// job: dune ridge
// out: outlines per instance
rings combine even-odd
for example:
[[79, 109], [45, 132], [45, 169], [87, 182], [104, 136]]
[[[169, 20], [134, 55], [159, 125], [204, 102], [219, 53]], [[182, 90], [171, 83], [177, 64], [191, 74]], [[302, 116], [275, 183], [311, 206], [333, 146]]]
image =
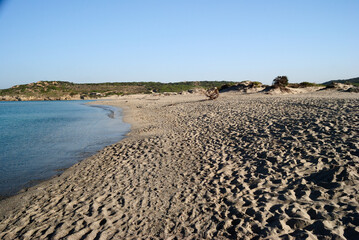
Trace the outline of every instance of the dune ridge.
[[34, 239], [38, 238], [61, 239], [275, 239], [359, 239], [359, 94], [327, 92], [292, 95], [270, 95], [260, 94], [240, 95], [230, 92], [221, 94], [217, 100], [207, 101], [204, 96], [194, 94], [183, 96], [162, 96], [140, 95], [124, 97], [100, 103], [124, 107], [126, 115], [125, 120], [133, 124], [132, 130], [126, 139], [107, 147], [95, 155], [68, 169], [64, 174], [32, 188], [14, 197], [1, 201], [0, 214], [0, 239]]

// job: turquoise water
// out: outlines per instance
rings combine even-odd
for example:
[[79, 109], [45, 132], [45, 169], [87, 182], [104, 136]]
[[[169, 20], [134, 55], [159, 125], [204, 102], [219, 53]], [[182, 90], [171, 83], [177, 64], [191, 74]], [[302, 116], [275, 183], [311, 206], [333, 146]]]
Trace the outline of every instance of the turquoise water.
[[129, 124], [123, 123], [120, 109], [107, 106], [99, 106], [84, 104], [89, 101], [37, 101], [35, 102], [0, 102], [0, 195], [5, 196], [13, 194], [25, 187], [28, 187], [41, 180], [47, 179], [62, 172], [58, 170], [67, 168], [79, 161], [93, 154], [106, 146], [114, 143], [123, 138], [130, 128]]

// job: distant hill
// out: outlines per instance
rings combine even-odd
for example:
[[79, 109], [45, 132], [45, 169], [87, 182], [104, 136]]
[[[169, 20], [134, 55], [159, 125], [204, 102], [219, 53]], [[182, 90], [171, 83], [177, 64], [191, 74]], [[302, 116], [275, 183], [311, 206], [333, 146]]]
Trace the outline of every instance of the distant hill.
[[122, 95], [144, 93], [150, 93], [155, 92], [159, 93], [168, 92], [178, 92], [185, 91], [196, 88], [204, 88], [219, 87], [225, 84], [233, 84], [233, 82], [227, 81], [198, 81], [169, 83], [151, 82], [126, 82], [79, 84], [62, 81], [39, 81], [39, 82], [21, 85], [17, 85], [7, 89], [0, 90], [0, 100], [62, 100], [85, 99], [92, 99], [100, 97], [105, 97], [111, 95]]
[[329, 85], [333, 83], [333, 82], [338, 83], [347, 83], [355, 85], [359, 85], [359, 77], [355, 78], [347, 79], [334, 80], [328, 81], [323, 83], [323, 85]]

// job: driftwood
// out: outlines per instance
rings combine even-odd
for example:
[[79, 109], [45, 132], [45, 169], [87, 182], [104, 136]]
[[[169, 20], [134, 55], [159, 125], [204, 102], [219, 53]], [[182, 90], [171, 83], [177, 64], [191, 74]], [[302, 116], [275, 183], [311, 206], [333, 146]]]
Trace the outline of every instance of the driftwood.
[[215, 87], [210, 89], [209, 89], [204, 92], [205, 95], [211, 100], [213, 100], [219, 97], [219, 91], [217, 87]]

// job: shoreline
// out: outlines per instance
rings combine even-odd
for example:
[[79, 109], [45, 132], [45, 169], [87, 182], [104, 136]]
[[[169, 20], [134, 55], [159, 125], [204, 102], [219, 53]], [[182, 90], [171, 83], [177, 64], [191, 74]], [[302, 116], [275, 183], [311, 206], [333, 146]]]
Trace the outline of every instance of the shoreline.
[[[25, 183], [15, 192], [13, 190], [4, 194], [0, 195], [0, 201], [10, 198], [22, 193], [29, 191], [30, 188], [35, 187], [40, 184], [60, 176], [63, 172], [80, 162], [88, 158], [101, 151], [106, 147], [120, 141], [125, 138], [130, 130], [128, 130], [117, 140], [110, 144], [106, 145], [102, 148], [95, 151], [91, 151], [91, 152], [83, 150], [75, 153], [77, 154], [73, 156], [74, 160], [72, 164], [66, 167], [61, 167], [50, 170], [54, 172], [53, 176], [37, 178], [32, 179]], [[116, 118], [124, 124], [127, 124], [122, 120], [123, 118], [122, 109], [117, 107], [106, 105], [102, 105], [96, 104], [96, 100], [80, 100], [85, 102], [79, 104], [89, 107], [95, 108], [99, 108], [104, 110], [104, 118], [112, 118], [112, 119]], [[104, 143], [107, 141], [104, 139]], [[69, 100], [72, 101], [77, 101], [75, 100]]]
[[[122, 122], [130, 124], [130, 129], [119, 142], [114, 143], [104, 147], [96, 152], [90, 156], [86, 157], [70, 166], [66, 168], [63, 168], [63, 171], [49, 178], [41, 180], [33, 180], [38, 182], [37, 183], [28, 187], [24, 187], [17, 192], [13, 194], [4, 196], [0, 195], [0, 223], [8, 211], [10, 211], [15, 208], [16, 205], [20, 204], [24, 201], [26, 201], [34, 195], [36, 194], [37, 190], [43, 187], [42, 185], [51, 185], [53, 181], [60, 181], [64, 174], [68, 175], [67, 171], [71, 171], [72, 168], [76, 168], [80, 164], [88, 159], [95, 157], [99, 153], [103, 151], [108, 147], [115, 144], [120, 142], [129, 136], [135, 130], [143, 127], [143, 124], [139, 124], [138, 122], [133, 119], [133, 115], [134, 107], [131, 108], [129, 104], [125, 104], [129, 101], [125, 100], [121, 105], [113, 104], [118, 99], [114, 98], [107, 98], [103, 99], [90, 99], [90, 102], [84, 103], [90, 107], [98, 107], [100, 108], [108, 106], [123, 110], [122, 111]], [[138, 99], [153, 98], [150, 94], [136, 94], [134, 95], [128, 95], [129, 98], [134, 99]], [[68, 101], [70, 100], [57, 100], [60, 101]], [[78, 101], [76, 99], [70, 101]], [[86, 100], [80, 100], [81, 101], [88, 101]]]
[[[355, 223], [359, 218], [356, 214], [359, 209], [356, 186], [359, 182], [359, 177], [356, 169], [359, 165], [357, 137], [358, 128], [356, 111], [359, 106], [358, 94], [325, 92], [299, 95], [268, 95], [260, 94], [240, 95], [233, 93], [221, 94], [219, 99], [205, 102], [205, 97], [200, 95], [155, 97], [137, 95], [99, 103], [122, 107], [124, 115], [123, 121], [131, 123], [131, 129], [126, 138], [101, 150], [94, 155], [69, 168], [60, 176], [31, 188], [28, 192], [12, 198], [13, 207], [8, 216], [0, 216], [0, 238], [9, 239], [22, 237], [26, 239], [51, 236], [55, 239], [70, 237], [74, 239], [99, 237], [108, 238], [200, 238], [213, 238], [218, 239], [248, 237], [341, 237], [356, 236]], [[331, 184], [323, 175], [332, 177]]]

